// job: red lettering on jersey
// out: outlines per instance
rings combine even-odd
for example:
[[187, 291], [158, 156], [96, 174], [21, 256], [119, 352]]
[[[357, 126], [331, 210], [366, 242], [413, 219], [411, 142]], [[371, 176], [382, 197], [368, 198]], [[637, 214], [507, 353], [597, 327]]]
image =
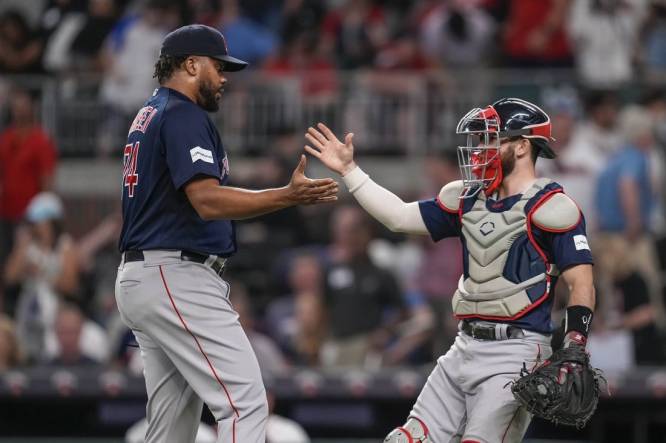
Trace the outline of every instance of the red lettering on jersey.
[[139, 110], [130, 128], [128, 135], [135, 131], [139, 131], [145, 133], [151, 121], [157, 112], [156, 108], [150, 106], [146, 106]]
[[125, 187], [128, 187], [128, 195], [130, 198], [134, 196], [134, 190], [138, 183], [139, 176], [136, 172], [140, 142], [137, 141], [133, 144], [127, 144], [124, 149], [123, 162], [124, 160], [123, 173], [123, 182]]

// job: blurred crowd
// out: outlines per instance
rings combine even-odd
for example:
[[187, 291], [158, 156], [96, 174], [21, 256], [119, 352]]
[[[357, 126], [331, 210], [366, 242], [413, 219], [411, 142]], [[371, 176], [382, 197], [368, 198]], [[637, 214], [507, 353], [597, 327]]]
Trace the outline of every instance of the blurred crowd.
[[[337, 130], [359, 121], [373, 131], [364, 144], [385, 152], [400, 151], [395, 144], [413, 151], [421, 140], [413, 134], [436, 132], [441, 123], [436, 119], [450, 101], [463, 93], [473, 98], [486, 97], [493, 92], [477, 78], [488, 68], [574, 70], [579, 87], [599, 89], [634, 88], [634, 81], [663, 82], [666, 77], [666, 3], [662, 0], [363, 0], [59, 0], [5, 0], [0, 6], [0, 74], [39, 75], [58, 79], [58, 98], [67, 110], [50, 125], [71, 132], [89, 131], [89, 138], [72, 148], [67, 142], [64, 150], [82, 150], [105, 158], [115, 155], [123, 144], [123, 134], [149, 91], [156, 86], [152, 70], [165, 34], [185, 23], [204, 23], [222, 30], [234, 55], [250, 62], [250, 69], [232, 77], [229, 92], [243, 92], [233, 97], [235, 114], [224, 126], [247, 129], [262, 133], [275, 130], [277, 116], [306, 112], [307, 118], [298, 119], [299, 126], [313, 119], [324, 119]], [[272, 83], [247, 92], [243, 83], [248, 77], [270, 79]], [[427, 115], [416, 110], [412, 100], [427, 101]], [[355, 71], [358, 84], [349, 85], [344, 72]], [[5, 91], [12, 87], [0, 79], [0, 109]], [[36, 89], [44, 87], [44, 81], [36, 81]], [[469, 71], [459, 79], [459, 70]], [[377, 134], [388, 134], [378, 142]], [[419, 80], [405, 73], [418, 74]]]
[[[126, 121], [153, 87], [152, 70], [163, 36], [182, 23], [200, 22], [221, 28], [234, 56], [251, 61], [253, 69], [275, 76], [303, 73], [302, 92], [319, 102], [336, 93], [337, 70], [444, 72], [451, 67], [576, 67], [581, 87], [541, 91], [539, 102], [552, 117], [558, 159], [537, 161], [540, 174], [558, 181], [583, 209], [595, 259], [598, 305], [589, 346], [595, 364], [609, 371], [666, 363], [666, 326], [664, 274], [666, 259], [665, 185], [666, 93], [655, 85], [628, 100], [621, 88], [637, 77], [658, 79], [666, 64], [666, 3], [660, 1], [620, 0], [520, 0], [324, 1], [151, 0], [143, 1], [82, 0], [4, 1], [0, 10], [0, 73], [60, 75], [93, 71], [103, 77], [95, 92], [107, 110], [106, 133], [126, 132]], [[449, 304], [462, 270], [460, 243], [454, 239], [440, 241], [392, 234], [370, 219], [352, 200], [325, 207], [292, 208], [238, 224], [239, 251], [226, 269], [233, 302], [267, 377], [285, 375], [292, 367], [376, 369], [395, 366], [430, 364], [450, 346], [458, 328]], [[119, 320], [113, 293], [119, 255], [116, 246], [121, 217], [115, 211], [84, 232], [72, 233], [72, 222], [80, 216], [65, 196], [59, 196], [52, 182], [58, 167], [58, 140], [52, 139], [37, 116], [38, 96], [13, 84], [6, 96], [7, 115], [0, 134], [0, 267], [1, 271], [0, 372], [22, 365], [110, 365], [141, 373], [141, 361], [132, 335]], [[286, 184], [303, 144], [301, 127], [285, 124], [274, 129], [269, 150], [256, 160], [250, 175], [232, 177], [236, 185], [261, 188]], [[401, 197], [412, 200], [434, 198], [445, 183], [460, 178], [454, 146], [428, 146], [423, 163], [423, 189]], [[560, 284], [554, 322], [557, 327], [568, 295]], [[372, 77], [374, 86], [382, 88], [382, 75]]]
[[[29, 2], [6, 0], [0, 10], [0, 71], [19, 73], [59, 73], [76, 70], [105, 72], [108, 77], [107, 93], [110, 99], [114, 89], [123, 84], [138, 88], [151, 80], [140, 71], [151, 70], [163, 35], [178, 26], [187, 23], [202, 23], [222, 29], [235, 56], [250, 61], [252, 69], [262, 69], [274, 74], [305, 70], [323, 71], [324, 75], [310, 79], [306, 87], [316, 94], [331, 88], [331, 80], [325, 73], [334, 69], [424, 70], [429, 68], [501, 66], [520, 67], [549, 67], [576, 66], [584, 82], [599, 87], [615, 86], [631, 81], [634, 75], [660, 72], [665, 66], [666, 4], [661, 0], [482, 0], [271, 0], [33, 0]], [[144, 95], [145, 88], [125, 90], [127, 96]], [[141, 80], [124, 78], [131, 73], [140, 76]]]

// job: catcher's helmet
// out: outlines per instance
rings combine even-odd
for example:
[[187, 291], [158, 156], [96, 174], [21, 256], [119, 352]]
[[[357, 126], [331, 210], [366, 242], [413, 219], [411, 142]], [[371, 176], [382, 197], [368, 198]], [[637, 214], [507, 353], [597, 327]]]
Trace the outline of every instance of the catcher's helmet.
[[500, 129], [499, 138], [506, 137], [520, 136], [530, 139], [534, 147], [538, 149], [538, 156], [546, 158], [555, 158], [556, 155], [547, 142], [554, 140], [551, 135], [552, 128], [549, 116], [541, 109], [537, 106], [524, 100], [516, 98], [505, 98], [497, 101], [490, 106], [495, 109], [500, 121]]
[[537, 106], [524, 100], [515, 98], [504, 98], [497, 101], [483, 109], [479, 108], [472, 109], [459, 121], [456, 132], [467, 136], [467, 145], [458, 147], [459, 163], [464, 183], [467, 190], [462, 197], [470, 197], [474, 195], [481, 189], [488, 193], [497, 188], [503, 177], [499, 158], [500, 139], [523, 137], [529, 139], [538, 156], [553, 159], [556, 155], [547, 142], [554, 140], [551, 136], [551, 122], [547, 114]]

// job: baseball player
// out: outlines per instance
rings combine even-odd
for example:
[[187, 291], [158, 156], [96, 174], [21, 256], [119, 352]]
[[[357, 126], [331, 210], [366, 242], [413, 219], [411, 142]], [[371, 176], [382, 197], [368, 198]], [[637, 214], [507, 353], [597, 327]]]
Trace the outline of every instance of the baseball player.
[[258, 363], [229, 300], [229, 285], [222, 277], [225, 262], [236, 250], [233, 220], [251, 217], [295, 205], [335, 201], [338, 184], [332, 179], [313, 180], [304, 176], [305, 154], [296, 168], [289, 183], [281, 188], [252, 191], [227, 186], [229, 166], [218, 132], [206, 112], [216, 112], [226, 83], [225, 71], [240, 71], [248, 64], [230, 56], [223, 36], [218, 30], [202, 25], [188, 25], [165, 36], [154, 74], [161, 85], [138, 112], [130, 128], [124, 152], [122, 195], [123, 222], [119, 246], [123, 254], [116, 281], [116, 299], [122, 319], [134, 332], [142, 354], [148, 399], [146, 442], [194, 442], [204, 401], [218, 421], [218, 442], [264, 442], [268, 408]]
[[318, 158], [331, 170], [342, 175], [345, 184], [364, 209], [393, 231], [430, 235], [434, 241], [457, 235], [462, 241], [464, 271], [452, 300], [454, 314], [459, 320], [459, 330], [454, 345], [438, 361], [404, 425], [390, 432], [385, 443], [427, 442], [500, 443], [521, 441], [531, 417], [516, 399], [507, 385], [519, 376], [524, 363], [528, 371], [550, 357], [551, 308], [555, 283], [560, 276], [570, 287], [570, 298], [567, 310], [565, 346], [583, 346], [589, 329], [595, 297], [592, 279], [592, 257], [586, 238], [584, 218], [576, 204], [564, 193], [562, 187], [548, 179], [535, 177], [536, 157], [553, 158], [550, 118], [539, 108], [521, 99], [506, 98], [482, 109], [473, 109], [460, 120], [456, 132], [466, 136], [467, 144], [458, 147], [459, 165], [463, 179], [446, 184], [435, 199], [407, 203], [377, 184], [354, 162], [352, 134], [347, 134], [343, 143], [323, 124], [308, 130], [306, 151]]

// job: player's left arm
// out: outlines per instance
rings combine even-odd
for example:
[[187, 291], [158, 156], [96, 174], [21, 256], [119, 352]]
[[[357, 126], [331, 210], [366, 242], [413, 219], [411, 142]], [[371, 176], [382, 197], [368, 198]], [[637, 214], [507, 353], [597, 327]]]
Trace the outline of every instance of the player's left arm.
[[556, 192], [535, 211], [531, 220], [542, 232], [550, 262], [555, 264], [561, 271], [561, 278], [569, 285], [570, 295], [565, 318], [563, 343], [561, 348], [555, 349], [546, 364], [538, 366], [527, 374], [521, 373], [521, 377], [512, 384], [511, 391], [522, 406], [535, 415], [553, 422], [582, 428], [591, 417], [597, 407], [602, 379], [599, 372], [590, 365], [590, 358], [585, 347], [595, 304], [595, 294], [592, 275], [592, 257], [585, 233], [585, 222], [582, 213], [574, 201], [561, 192]]
[[581, 344], [585, 343], [592, 320], [595, 303], [595, 293], [592, 268], [593, 260], [585, 229], [585, 220], [581, 211], [574, 201], [562, 192], [551, 195], [534, 213], [531, 220], [534, 226], [546, 234], [548, 247], [552, 262], [561, 270], [561, 277], [568, 286], [570, 293], [565, 316], [565, 346], [570, 340], [575, 339]]
[[574, 306], [579, 305], [588, 307], [591, 311], [595, 309], [595, 289], [593, 283], [593, 268], [591, 264], [579, 264], [571, 267], [563, 271], [561, 276], [569, 288], [569, 297], [568, 306]]
[[570, 425], [581, 429], [592, 416], [597, 406], [601, 388], [604, 380], [599, 371], [591, 366], [589, 353], [585, 349], [587, 332], [592, 319], [592, 310], [594, 306], [594, 288], [592, 284], [591, 264], [580, 264], [569, 267], [562, 272], [562, 278], [569, 284], [571, 295], [565, 318], [565, 335], [562, 347], [555, 350], [549, 358], [547, 364], [540, 365], [527, 374], [521, 373], [521, 377], [512, 384], [511, 390], [515, 397], [530, 413], [558, 424]]
[[565, 335], [564, 342], [565, 347], [571, 340], [583, 345], [585, 345], [592, 319], [595, 306], [595, 289], [593, 283], [592, 264], [579, 264], [571, 267], [562, 272], [561, 276], [568, 286], [570, 294], [565, 316], [564, 333]]

